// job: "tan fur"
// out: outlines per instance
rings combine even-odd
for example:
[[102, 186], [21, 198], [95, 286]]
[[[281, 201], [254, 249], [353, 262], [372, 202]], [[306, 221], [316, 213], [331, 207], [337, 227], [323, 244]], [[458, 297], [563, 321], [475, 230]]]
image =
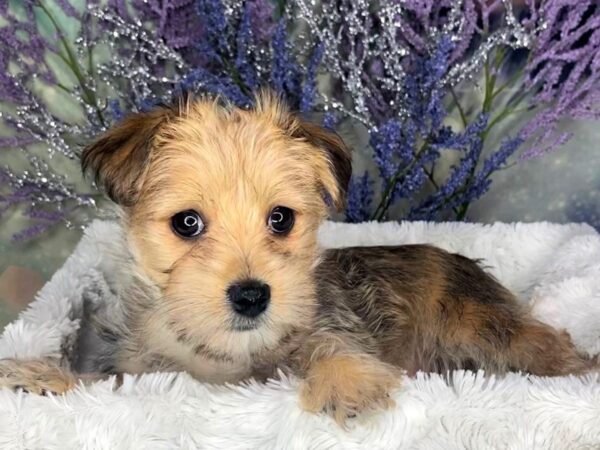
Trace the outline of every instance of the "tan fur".
[[[113, 360], [103, 370], [111, 373], [184, 370], [201, 380], [220, 383], [276, 376], [278, 368], [302, 378], [300, 404], [309, 411], [326, 410], [340, 422], [362, 411], [392, 405], [389, 394], [400, 383], [402, 369], [413, 375], [418, 370], [443, 372], [456, 368], [480, 369], [499, 374], [515, 369], [546, 376], [586, 372], [596, 364], [578, 354], [568, 335], [534, 320], [505, 288], [469, 259], [425, 245], [331, 250], [323, 252], [317, 246], [317, 229], [328, 213], [327, 200], [342, 208], [351, 170], [349, 153], [338, 135], [295, 117], [271, 94], [260, 95], [253, 110], [242, 110], [207, 98], [128, 117], [82, 153], [83, 164], [123, 209], [123, 223], [131, 256], [128, 280], [121, 291], [122, 317], [94, 318], [95, 327], [118, 347], [102, 356]], [[226, 296], [232, 283], [254, 278], [270, 285], [271, 301], [265, 312], [246, 331], [235, 327], [237, 317]], [[0, 365], [6, 387], [24, 386], [31, 391], [54, 388], [59, 392], [72, 386], [70, 375], [53, 366], [7, 363]], [[206, 228], [200, 236], [186, 241], [173, 232], [170, 219], [179, 212], [193, 209], [201, 214]], [[274, 206], [285, 206], [296, 211], [295, 225], [287, 236], [275, 235], [267, 228], [267, 217]]]
[[315, 361], [310, 367], [304, 376], [300, 391], [300, 399], [302, 407], [308, 411], [315, 412], [325, 411], [333, 416], [339, 424], [344, 424], [347, 418], [368, 410], [393, 407], [395, 402], [388, 395], [400, 385], [400, 372], [375, 358], [366, 354], [334, 354], [326, 358]]
[[76, 382], [75, 376], [67, 370], [63, 369], [53, 362], [49, 360], [26, 360], [4, 359], [0, 365], [0, 388], [19, 389], [28, 392], [40, 395], [53, 394], [61, 394], [71, 389], [75, 386]]
[[[297, 128], [291, 116], [270, 99], [262, 99], [257, 112], [223, 108], [210, 101], [191, 104], [184, 114], [166, 124], [156, 136], [143, 190], [138, 201], [128, 214], [126, 224], [132, 250], [141, 271], [161, 290], [165, 300], [157, 305], [133, 303], [131, 315], [143, 330], [140, 340], [181, 364], [190, 365], [190, 360], [199, 359], [190, 369], [192, 373], [212, 381], [235, 381], [250, 374], [250, 353], [276, 346], [278, 339], [293, 327], [308, 327], [313, 321], [315, 299], [312, 275], [317, 253], [316, 230], [328, 212], [322, 198], [324, 186], [338, 203], [343, 195], [330, 168], [331, 163], [323, 152], [317, 150], [304, 139], [292, 137], [289, 127]], [[269, 283], [274, 301], [261, 329], [241, 334], [230, 329], [231, 311], [223, 305], [224, 292], [234, 280], [257, 278]], [[173, 234], [169, 224], [171, 215], [186, 209], [194, 209], [202, 213], [208, 233], [192, 245]], [[285, 239], [270, 235], [266, 228], [266, 215], [275, 205], [288, 205], [296, 211], [296, 222], [292, 233]], [[213, 353], [230, 355], [235, 361], [207, 361], [194, 351], [200, 344]], [[135, 359], [126, 353], [123, 357], [130, 370], [135, 370]]]

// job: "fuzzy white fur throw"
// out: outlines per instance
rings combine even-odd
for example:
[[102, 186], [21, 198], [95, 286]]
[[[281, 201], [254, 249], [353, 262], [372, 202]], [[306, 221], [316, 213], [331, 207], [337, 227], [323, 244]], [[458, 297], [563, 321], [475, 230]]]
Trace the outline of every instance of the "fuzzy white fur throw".
[[[340, 429], [328, 416], [307, 414], [298, 408], [297, 380], [284, 378], [264, 385], [251, 382], [243, 386], [213, 386], [197, 382], [185, 374], [167, 373], [125, 377], [123, 386], [114, 392], [110, 380], [54, 397], [42, 397], [0, 390], [0, 448], [15, 449], [323, 449], [567, 449], [600, 448], [600, 381], [597, 375], [548, 379], [512, 374], [500, 379], [462, 371], [443, 376], [419, 374], [415, 379], [405, 379], [402, 388], [395, 393], [396, 409], [352, 420], [348, 430]], [[582, 225], [522, 224], [510, 225], [438, 224], [420, 223], [351, 225], [328, 223], [322, 228], [321, 239], [326, 247], [427, 242], [470, 257], [483, 259], [490, 271], [525, 302], [530, 302], [535, 316], [551, 325], [569, 330], [578, 348], [591, 354], [600, 353], [600, 237], [592, 228]], [[0, 357], [33, 358], [43, 356], [59, 357], [68, 350], [80, 327], [84, 301], [114, 302], [115, 256], [123, 252], [118, 225], [110, 222], [94, 222], [72, 256], [41, 291], [32, 305], [13, 323], [6, 327], [0, 339]]]

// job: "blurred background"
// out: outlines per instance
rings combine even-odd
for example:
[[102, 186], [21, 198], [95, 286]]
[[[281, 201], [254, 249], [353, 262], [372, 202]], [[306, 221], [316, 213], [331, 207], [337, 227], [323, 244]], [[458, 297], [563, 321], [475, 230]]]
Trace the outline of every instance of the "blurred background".
[[[586, 222], [596, 226], [600, 223], [600, 128], [595, 120], [576, 120], [566, 117], [559, 123], [559, 131], [572, 133], [572, 139], [540, 158], [522, 160], [505, 170], [496, 170], [492, 176], [493, 182], [483, 198], [473, 200], [466, 220], [485, 223], [549, 221], [561, 223], [574, 222]], [[0, 328], [14, 318], [33, 298], [36, 293], [70, 255], [81, 236], [82, 226], [87, 219], [81, 222], [73, 221], [69, 227], [61, 222], [30, 239], [14, 240], [13, 236], [26, 228], [30, 218], [23, 215], [20, 208], [6, 208], [0, 212]], [[373, 160], [368, 134], [362, 126], [343, 122], [338, 130], [353, 149], [356, 175], [364, 172], [377, 173], [377, 163]], [[80, 22], [51, 1], [46, 3], [60, 27], [62, 35], [75, 46], [81, 31]], [[463, 104], [480, 104], [484, 95], [484, 82], [480, 73], [474, 82], [457, 84], [456, 89]], [[63, 164], [58, 157], [51, 165], [77, 187], [90, 186], [80, 176], [78, 165], [69, 160]], [[49, 17], [39, 13], [29, 16], [21, 11], [19, 17], [26, 23], [40, 29], [43, 36], [57, 36]], [[63, 99], [54, 87], [41, 85], [35, 94], [46, 99], [56, 109], [67, 109], [66, 116], [71, 112], [71, 105]], [[0, 166], [16, 168], [23, 166], [22, 154], [6, 145], [0, 150]], [[521, 123], [517, 118], [489, 138], [491, 142], [500, 143], [504, 135], [520, 129]], [[68, 86], [73, 80], [71, 75], [58, 68], [55, 83]], [[457, 156], [441, 154], [438, 165], [448, 171]], [[458, 124], [458, 116], [456, 110], [446, 116], [446, 123]], [[84, 0], [72, 0], [72, 4], [78, 12], [84, 10]], [[11, 16], [4, 12], [3, 23], [5, 33], [12, 33], [7, 28]], [[106, 11], [118, 11], [120, 2], [109, 2]], [[0, 111], [14, 111], [13, 107], [6, 101], [0, 104]], [[321, 85], [330, 85], [332, 80], [322, 77], [317, 81]], [[45, 152], [43, 144], [38, 144], [38, 152]], [[404, 219], [399, 212], [396, 218], [390, 215], [389, 219]], [[275, 12], [282, 2], [273, 2]], [[452, 220], [443, 215], [435, 220]], [[11, 39], [4, 38], [3, 45], [7, 46]], [[514, 90], [524, 89], [519, 84]]]

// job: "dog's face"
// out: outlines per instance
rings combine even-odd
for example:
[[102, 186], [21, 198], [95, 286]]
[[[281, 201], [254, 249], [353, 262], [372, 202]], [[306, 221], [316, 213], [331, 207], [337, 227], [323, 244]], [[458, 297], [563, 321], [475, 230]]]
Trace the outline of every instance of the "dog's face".
[[190, 102], [177, 108], [161, 108], [149, 113], [130, 116], [83, 153], [84, 166], [91, 168], [113, 199], [124, 206], [126, 231], [137, 264], [161, 291], [162, 297], [154, 307], [158, 316], [166, 317], [177, 335], [199, 342], [210, 341], [212, 348], [258, 350], [263, 345], [272, 345], [294, 327], [309, 326], [314, 312], [313, 269], [318, 259], [317, 230], [327, 213], [327, 197], [338, 206], [342, 204], [350, 172], [350, 157], [338, 136], [316, 126], [302, 122], [269, 95], [258, 97], [256, 108], [249, 111], [221, 106], [210, 100]]

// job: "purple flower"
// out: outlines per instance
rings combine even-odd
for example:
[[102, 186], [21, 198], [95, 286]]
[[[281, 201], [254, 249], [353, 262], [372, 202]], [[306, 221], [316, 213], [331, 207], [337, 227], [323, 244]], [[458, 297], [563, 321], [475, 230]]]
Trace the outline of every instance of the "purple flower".
[[309, 60], [306, 77], [302, 88], [302, 92], [300, 102], [300, 112], [308, 112], [314, 109], [315, 98], [317, 91], [316, 80], [317, 70], [323, 55], [324, 47], [322, 43], [319, 43], [315, 48]]
[[434, 132], [441, 127], [446, 111], [442, 101], [446, 94], [440, 83], [448, 68], [449, 60], [453, 45], [449, 37], [443, 36], [431, 55], [414, 58], [413, 68], [407, 76], [405, 83], [407, 95], [406, 106], [412, 119], [422, 134], [429, 129]]
[[121, 120], [125, 115], [125, 113], [122, 109], [120, 103], [118, 99], [113, 99], [108, 102], [108, 107], [113, 122], [117, 122]]
[[35, 175], [27, 172], [17, 175], [8, 168], [0, 169], [0, 216], [10, 209], [18, 207], [24, 208], [23, 215], [34, 223], [13, 235], [13, 242], [19, 242], [31, 239], [46, 231], [59, 223], [67, 221], [67, 217], [79, 206], [93, 204], [93, 200], [89, 196], [77, 193], [71, 186], [56, 183], [64, 180], [55, 174], [47, 173], [48, 167], [34, 158], [32, 161], [34, 169], [38, 171]]
[[532, 20], [544, 21], [546, 25], [538, 37], [526, 68], [526, 81], [524, 89], [535, 93], [528, 104], [537, 111], [533, 118], [524, 126], [520, 134], [522, 139], [528, 141], [529, 148], [521, 157], [526, 159], [542, 155], [566, 142], [571, 136], [557, 131], [557, 126], [563, 118], [580, 119], [600, 119], [600, 4], [594, 0], [549, 0], [537, 3], [529, 0], [528, 4], [531, 10]]
[[245, 86], [250, 90], [256, 90], [259, 86], [259, 82], [255, 67], [255, 63], [252, 59], [250, 49], [253, 39], [253, 31], [251, 25], [251, 11], [248, 5], [243, 8], [242, 16], [236, 38], [236, 53], [235, 66]]
[[219, 0], [196, 0], [197, 15], [202, 19], [203, 29], [203, 34], [200, 40], [197, 44], [199, 51], [206, 53], [212, 59], [218, 59], [218, 55], [227, 53], [228, 44], [230, 36], [230, 32], [225, 14], [225, 9], [223, 3]]
[[418, 219], [431, 220], [436, 219], [437, 215], [456, 205], [449, 201], [460, 192], [469, 183], [469, 179], [474, 173], [483, 149], [483, 142], [481, 136], [488, 123], [488, 116], [482, 113], [475, 122], [470, 124], [462, 134], [456, 134], [449, 130], [443, 134], [444, 138], [437, 142], [436, 146], [465, 152], [459, 163], [451, 168], [450, 173], [445, 182], [436, 191], [417, 206], [413, 207], [409, 213], [410, 219]]
[[[415, 137], [413, 132], [409, 139], [403, 139], [402, 132], [402, 125], [397, 119], [392, 119], [383, 125], [378, 129], [371, 132], [370, 141], [371, 146], [374, 152], [374, 161], [379, 169], [380, 176], [384, 180], [391, 180], [398, 169], [398, 165], [396, 161], [398, 157], [404, 162], [412, 159], [412, 152], [411, 147], [414, 143]], [[408, 145], [401, 145], [404, 141]], [[409, 153], [405, 153], [408, 147]]]
[[451, 200], [448, 204], [449, 209], [460, 205], [468, 204], [478, 199], [488, 191], [492, 181], [490, 178], [493, 172], [505, 166], [508, 160], [519, 148], [524, 141], [519, 137], [514, 138], [508, 138], [502, 141], [498, 150], [485, 160], [481, 169], [463, 188], [460, 194]]
[[199, 89], [203, 91], [222, 96], [240, 106], [246, 106], [251, 105], [252, 101], [240, 88], [232, 79], [224, 75], [218, 76], [206, 69], [202, 68], [197, 68], [185, 76], [179, 83], [179, 89], [184, 92], [189, 91], [194, 91]]
[[25, 216], [34, 219], [42, 220], [48, 222], [55, 223], [65, 219], [65, 212], [61, 210], [56, 210], [50, 211], [43, 209], [28, 208], [24, 213]]
[[516, 153], [516, 152], [523, 143], [523, 139], [519, 136], [505, 139], [501, 142], [499, 149], [484, 161], [483, 168], [479, 174], [479, 178], [487, 178], [495, 171], [505, 166], [509, 158]]
[[396, 18], [398, 39], [399, 43], [411, 47], [414, 53], [422, 56], [429, 54], [432, 43], [430, 37], [431, 29], [441, 30], [448, 25], [449, 17], [449, 12], [453, 7], [460, 6], [460, 15], [465, 19], [462, 23], [461, 38], [452, 47], [449, 62], [453, 63], [462, 59], [470, 49], [482, 28], [492, 29], [489, 19], [493, 12], [497, 12], [502, 0], [464, 0], [460, 2], [452, 0], [420, 0], [416, 1], [402, 1], [403, 14]]
[[365, 171], [363, 175], [359, 177], [354, 177], [351, 181], [349, 186], [346, 213], [346, 221], [353, 223], [362, 222], [369, 219], [370, 215], [370, 207], [374, 193], [373, 188], [373, 181], [371, 180], [367, 171]]
[[28, 227], [13, 234], [12, 239], [13, 243], [18, 243], [30, 240], [46, 232], [52, 227], [53, 223], [35, 223], [37, 224]]
[[[18, 207], [32, 224], [15, 238], [24, 239], [70, 218], [75, 208], [92, 204], [92, 200], [67, 185], [65, 179], [52, 173], [29, 153], [31, 145], [43, 142], [52, 152], [72, 159], [79, 147], [131, 110], [145, 111], [179, 93], [190, 91], [220, 95], [242, 107], [250, 106], [254, 90], [266, 85], [285, 98], [293, 109], [323, 117], [323, 126], [333, 129], [339, 121], [366, 126], [373, 158], [378, 178], [365, 173], [351, 179], [346, 217], [351, 222], [371, 218], [386, 219], [392, 205], [397, 218], [438, 220], [465, 217], [469, 203], [481, 197], [490, 188], [493, 174], [512, 160], [540, 155], [569, 140], [570, 134], [558, 131], [563, 118], [600, 118], [600, 4], [595, 0], [525, 0], [517, 3], [500, 0], [392, 0], [373, 8], [348, 0], [318, 3], [314, 11], [300, 11], [302, 4], [256, 0], [237, 2], [216, 0], [108, 0], [102, 10], [111, 14], [103, 18], [69, 0], [57, 0], [56, 5], [72, 20], [82, 21], [78, 41], [65, 43], [66, 33], [50, 19], [51, 39], [35, 24], [40, 15], [48, 14], [37, 0], [17, 2], [0, 2], [0, 12], [6, 25], [0, 29], [0, 99], [5, 105], [2, 120], [6, 133], [0, 137], [0, 146], [26, 154], [32, 168], [19, 174], [0, 169], [0, 213]], [[72, 123], [56, 116], [36, 90], [40, 83], [51, 89], [58, 87], [49, 53], [63, 58], [65, 69], [73, 72], [68, 85], [59, 88], [86, 102], [82, 119]], [[500, 97], [486, 98], [485, 106], [461, 108], [462, 99], [449, 88], [470, 88], [473, 82], [456, 74], [480, 75], [468, 67], [487, 54], [485, 93], [489, 94], [522, 70]], [[526, 122], [495, 146], [487, 139], [491, 126], [524, 110], [528, 113]], [[112, 58], [92, 58], [96, 41], [111, 48]], [[441, 154], [455, 154], [457, 162], [447, 171], [439, 169]], [[320, 93], [317, 74], [328, 80], [328, 91]], [[307, 21], [307, 27], [296, 27], [297, 12]], [[515, 10], [519, 28], [510, 25], [511, 9]], [[450, 126], [459, 113], [464, 126]], [[489, 42], [499, 36], [501, 42], [488, 49]], [[20, 15], [11, 11], [18, 2]], [[373, 209], [373, 198], [382, 199]]]
[[276, 28], [272, 41], [272, 66], [270, 79], [270, 83], [273, 89], [279, 94], [287, 98], [292, 107], [296, 109], [299, 107], [299, 102], [301, 79], [300, 69], [297, 64], [293, 61], [291, 54], [290, 46], [287, 40], [287, 22], [281, 18]]
[[[406, 116], [405, 120], [391, 119], [371, 132], [370, 142], [374, 152], [374, 160], [379, 169], [380, 175], [383, 180], [383, 208], [387, 208], [399, 199], [405, 198], [412, 204], [417, 193], [428, 179], [430, 167], [434, 165], [447, 141], [450, 146], [456, 146], [457, 142], [452, 142], [454, 135], [443, 124], [447, 112], [443, 102], [445, 96], [441, 82], [448, 69], [448, 62], [453, 46], [447, 37], [443, 36], [434, 51], [429, 55], [423, 56], [415, 55], [409, 72], [405, 79], [405, 98]], [[381, 211], [376, 211], [377, 219], [384, 217]]]
[[[198, 11], [195, 0], [133, 0], [134, 9], [143, 21], [151, 24], [157, 38], [163, 40], [170, 47], [178, 51], [184, 59], [192, 64], [205, 64], [207, 57], [198, 50], [197, 45], [204, 35], [205, 27]], [[130, 20], [126, 0], [110, 0], [109, 6], [118, 16]]]
[[[26, 103], [28, 98], [28, 87], [24, 84], [29, 74], [35, 73], [37, 77], [48, 83], [56, 83], [53, 73], [46, 64], [45, 51], [48, 49], [57, 50], [40, 35], [35, 25], [21, 22], [9, 13], [8, 18], [9, 24], [0, 29], [0, 100], [13, 102], [19, 104]], [[14, 75], [15, 71], [10, 69], [10, 65], [15, 65], [21, 75]], [[24, 54], [28, 58], [23, 58]]]
[[268, 0], [246, 0], [246, 7], [249, 13], [251, 27], [254, 35], [259, 42], [266, 43], [270, 42], [270, 40], [275, 30], [276, 25], [273, 19], [275, 11], [274, 5]]
[[339, 117], [334, 113], [329, 111], [324, 114], [323, 119], [323, 124], [322, 122], [323, 127], [327, 129], [334, 130], [337, 125], [339, 121]]

